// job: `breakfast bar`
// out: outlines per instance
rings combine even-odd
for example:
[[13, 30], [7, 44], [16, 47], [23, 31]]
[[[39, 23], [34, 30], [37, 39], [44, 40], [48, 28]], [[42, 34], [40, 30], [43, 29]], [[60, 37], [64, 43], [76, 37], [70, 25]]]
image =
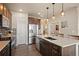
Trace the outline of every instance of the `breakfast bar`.
[[[78, 56], [79, 54], [78, 54], [78, 49], [79, 47], [78, 46], [79, 46], [79, 40], [71, 39], [71, 38], [67, 38], [67, 37], [60, 37], [60, 36], [50, 36], [48, 35], [48, 36], [44, 36], [44, 35], [37, 35], [37, 38], [39, 38], [39, 40], [40, 42], [39, 43], [40, 44], [40, 53], [41, 51], [44, 53], [41, 48], [41, 45], [44, 45], [44, 44], [47, 45], [45, 44], [47, 41], [50, 45], [48, 47], [51, 45], [51, 49], [50, 49], [52, 53], [50, 55], [57, 55], [58, 56], [58, 55], [61, 55], [61, 56]], [[54, 54], [54, 52], [57, 52], [55, 51], [57, 49], [59, 54]], [[54, 50], [54, 52], [52, 52], [52, 50]], [[44, 49], [46, 49], [45, 47]], [[55, 50], [53, 48], [55, 48]], [[43, 42], [41, 43], [41, 42]], [[42, 47], [43, 48], [43, 46]], [[56, 47], [56, 46], [58, 46]], [[45, 43], [44, 42], [45, 42]], [[47, 44], [48, 45], [48, 44]], [[51, 50], [52, 49], [52, 50]], [[48, 53], [47, 54], [48, 54]]]

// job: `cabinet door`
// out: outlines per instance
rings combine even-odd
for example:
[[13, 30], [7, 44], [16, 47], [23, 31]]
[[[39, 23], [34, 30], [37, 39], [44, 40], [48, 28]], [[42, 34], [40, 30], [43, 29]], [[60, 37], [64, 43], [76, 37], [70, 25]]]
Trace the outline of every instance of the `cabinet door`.
[[42, 41], [44, 40], [40, 41], [40, 53], [45, 56], [51, 56], [52, 54], [52, 50], [50, 49], [52, 49], [51, 45], [52, 44], [46, 41]]
[[11, 11], [7, 10], [7, 16], [8, 20], [7, 18], [8, 23], [7, 24], [9, 28], [11, 25], [11, 17], [10, 12]]
[[6, 27], [6, 19], [3, 15], [2, 22], [2, 27]]
[[11, 24], [12, 22], [11, 21], [12, 15], [11, 17], [11, 12], [7, 9], [5, 5], [0, 3], [0, 13], [2, 16], [0, 19], [0, 27], [8, 27], [9, 28], [10, 26], [10, 29], [12, 25]]
[[54, 44], [52, 44], [52, 56], [61, 56], [62, 52], [62, 48], [61, 47]]
[[6, 18], [7, 16], [7, 10], [5, 6], [4, 5], [4, 9], [2, 10], [4, 10], [3, 14]]
[[11, 29], [12, 25], [12, 15], [10, 11], [9, 16], [9, 26]]
[[44, 56], [46, 56], [46, 50], [44, 45], [40, 42], [40, 53]]
[[3, 16], [2, 23], [2, 27], [9, 27], [8, 22], [9, 24], [7, 17]]
[[3, 14], [3, 4], [0, 4], [0, 14]]

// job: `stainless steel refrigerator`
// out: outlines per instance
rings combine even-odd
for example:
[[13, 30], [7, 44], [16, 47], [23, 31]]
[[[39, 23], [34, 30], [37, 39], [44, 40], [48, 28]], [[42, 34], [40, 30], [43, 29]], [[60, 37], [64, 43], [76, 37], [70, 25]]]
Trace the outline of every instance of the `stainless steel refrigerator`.
[[38, 25], [34, 24], [29, 24], [29, 44], [32, 44], [33, 42], [33, 37], [37, 35], [38, 33]]

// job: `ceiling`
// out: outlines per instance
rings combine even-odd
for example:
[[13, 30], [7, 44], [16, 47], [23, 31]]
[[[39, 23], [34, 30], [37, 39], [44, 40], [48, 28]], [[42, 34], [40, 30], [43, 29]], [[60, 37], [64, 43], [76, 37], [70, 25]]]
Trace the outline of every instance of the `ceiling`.
[[[49, 7], [48, 14], [49, 12], [48, 16], [51, 17], [52, 17], [53, 12], [51, 11], [53, 11], [53, 7], [51, 3], [6, 3], [5, 5], [12, 11], [21, 12], [28, 13], [29, 16], [37, 17], [42, 18], [46, 18], [47, 16], [46, 17], [47, 12], [46, 7]], [[65, 11], [71, 8], [76, 7], [79, 5], [78, 3], [64, 3], [64, 11]], [[55, 3], [55, 9], [54, 7], [55, 11], [55, 14], [57, 14], [61, 12], [62, 4], [60, 3]], [[23, 9], [23, 11], [19, 11], [19, 9]]]

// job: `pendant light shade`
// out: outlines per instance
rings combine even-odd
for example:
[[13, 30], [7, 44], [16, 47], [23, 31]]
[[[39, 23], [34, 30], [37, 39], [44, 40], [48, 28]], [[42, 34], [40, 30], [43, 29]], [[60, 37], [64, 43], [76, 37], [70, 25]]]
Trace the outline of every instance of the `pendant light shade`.
[[61, 16], [64, 16], [64, 12], [63, 13], [62, 11]]
[[62, 2], [62, 7], [61, 16], [64, 16], [63, 4]]
[[53, 14], [52, 18], [55, 19], [54, 10], [54, 4], [56, 3], [52, 3], [53, 7]]
[[49, 7], [46, 7], [47, 11], [47, 22], [48, 20], [48, 11]]
[[55, 19], [55, 16], [53, 15], [52, 19]]

